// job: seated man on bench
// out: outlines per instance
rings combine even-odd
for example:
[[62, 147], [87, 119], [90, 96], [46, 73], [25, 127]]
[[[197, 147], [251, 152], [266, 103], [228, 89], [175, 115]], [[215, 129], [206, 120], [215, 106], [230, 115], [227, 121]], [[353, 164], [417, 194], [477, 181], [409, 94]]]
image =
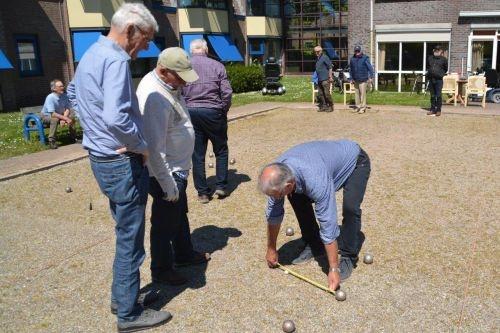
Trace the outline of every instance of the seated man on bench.
[[62, 81], [57, 79], [51, 81], [50, 85], [52, 93], [47, 96], [41, 113], [42, 122], [50, 126], [49, 131], [49, 145], [52, 150], [58, 148], [55, 135], [59, 124], [62, 126], [69, 126], [69, 130], [72, 141], [78, 142], [76, 135], [74, 115], [70, 108], [70, 102], [64, 91], [64, 85]]

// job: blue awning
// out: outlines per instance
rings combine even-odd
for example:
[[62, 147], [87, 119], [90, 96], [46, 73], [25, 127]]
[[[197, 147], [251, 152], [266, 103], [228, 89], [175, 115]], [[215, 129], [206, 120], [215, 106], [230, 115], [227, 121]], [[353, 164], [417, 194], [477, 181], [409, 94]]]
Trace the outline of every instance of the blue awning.
[[13, 67], [12, 65], [7, 58], [4, 53], [0, 49], [0, 69], [12, 69]]
[[213, 49], [214, 49], [221, 61], [244, 61], [244, 60], [237, 47], [233, 44], [228, 35], [208, 35], [207, 37]]
[[[91, 45], [95, 43], [102, 34], [101, 31], [76, 31], [72, 33], [73, 37], [73, 41], [74, 61], [76, 62], [80, 61], [83, 55]], [[160, 50], [155, 43], [151, 41], [148, 45], [148, 50], [141, 50], [138, 54], [138, 58], [156, 58], [160, 54]]]
[[96, 42], [101, 35], [101, 31], [76, 31], [72, 33], [73, 39], [73, 45], [74, 61], [76, 62], [80, 61], [82, 57], [89, 47]]
[[156, 44], [152, 41], [150, 41], [148, 45], [148, 49], [139, 51], [138, 55], [136, 56], [139, 58], [157, 58], [161, 52], [161, 51]]
[[190, 44], [193, 40], [198, 39], [203, 39], [203, 35], [197, 34], [182, 34], [182, 47], [189, 55], [190, 51]]

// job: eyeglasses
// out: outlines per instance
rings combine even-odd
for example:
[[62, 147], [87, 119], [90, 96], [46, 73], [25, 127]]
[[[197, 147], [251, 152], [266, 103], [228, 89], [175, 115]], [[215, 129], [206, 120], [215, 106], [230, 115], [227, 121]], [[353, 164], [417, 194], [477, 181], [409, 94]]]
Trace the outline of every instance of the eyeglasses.
[[141, 32], [141, 34], [144, 36], [148, 43], [152, 41], [153, 41], [154, 37], [149, 37], [149, 35], [137, 25], [133, 25]]

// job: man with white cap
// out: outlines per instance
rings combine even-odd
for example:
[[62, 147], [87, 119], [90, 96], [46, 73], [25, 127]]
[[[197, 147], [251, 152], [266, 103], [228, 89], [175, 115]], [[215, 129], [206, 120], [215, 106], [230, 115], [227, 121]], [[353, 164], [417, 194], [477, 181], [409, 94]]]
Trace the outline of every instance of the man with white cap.
[[198, 80], [198, 74], [193, 70], [187, 53], [179, 47], [170, 47], [161, 52], [158, 59], [157, 67], [142, 79], [137, 90], [140, 111], [143, 116], [145, 139], [150, 150], [150, 156], [147, 164], [150, 175], [149, 192], [153, 198], [150, 235], [151, 255], [151, 270], [153, 283], [176, 285], [184, 284], [188, 281], [174, 270], [174, 266], [181, 266], [205, 263], [210, 259], [208, 254], [194, 251], [191, 240], [189, 223], [187, 215], [188, 209], [186, 193], [187, 180], [191, 166], [191, 157], [194, 147], [194, 130], [180, 90], [186, 83]]

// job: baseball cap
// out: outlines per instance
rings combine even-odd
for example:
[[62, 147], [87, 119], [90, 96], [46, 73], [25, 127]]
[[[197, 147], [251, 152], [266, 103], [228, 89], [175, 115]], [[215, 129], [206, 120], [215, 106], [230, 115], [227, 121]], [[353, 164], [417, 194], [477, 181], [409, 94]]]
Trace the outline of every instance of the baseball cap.
[[354, 52], [361, 52], [361, 46], [358, 45], [354, 47]]
[[436, 45], [433, 49], [433, 51], [441, 51], [442, 49], [443, 48], [439, 45]]
[[158, 58], [158, 64], [166, 68], [176, 72], [183, 81], [187, 82], [193, 82], [199, 79], [197, 73], [193, 69], [188, 55], [182, 48], [178, 47], [171, 47], [166, 49], [161, 52]]

